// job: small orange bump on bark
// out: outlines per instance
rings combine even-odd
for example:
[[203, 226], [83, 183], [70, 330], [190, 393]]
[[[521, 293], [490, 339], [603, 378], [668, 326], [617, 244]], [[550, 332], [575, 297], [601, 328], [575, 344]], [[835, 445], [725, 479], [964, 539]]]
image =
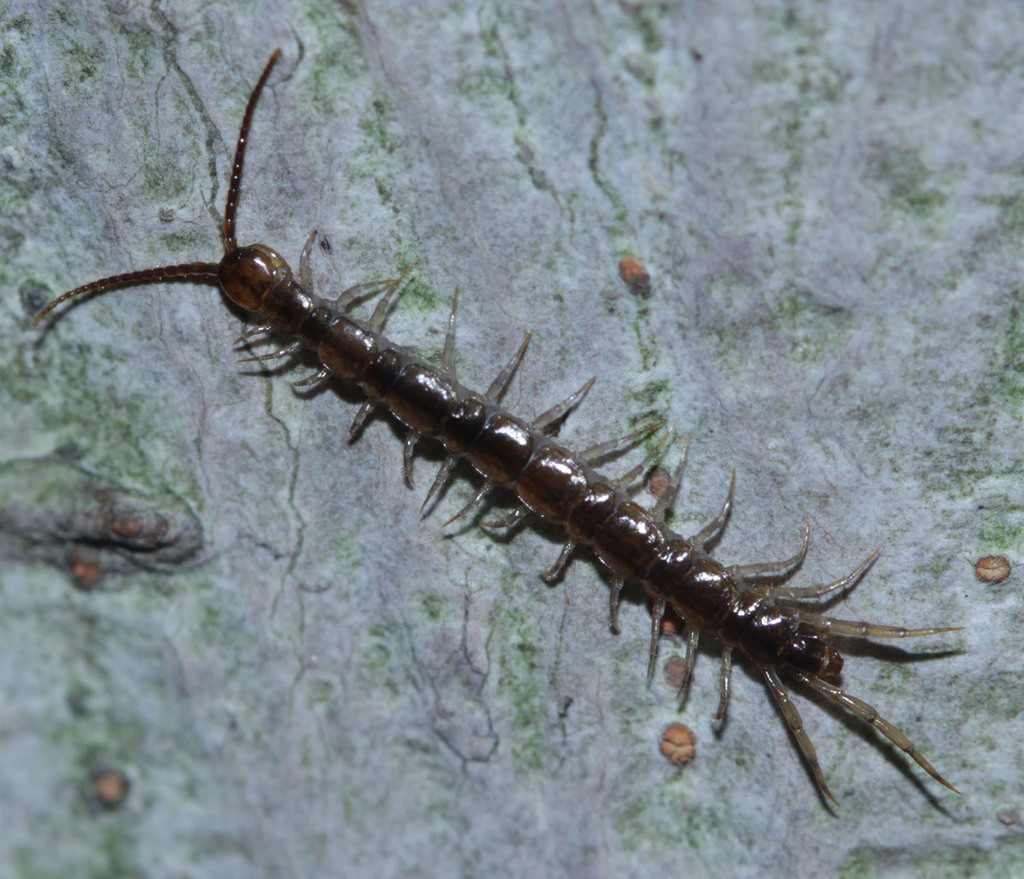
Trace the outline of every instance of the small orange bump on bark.
[[113, 810], [119, 808], [127, 797], [130, 787], [130, 783], [124, 772], [116, 769], [99, 770], [91, 776], [89, 789], [92, 797], [98, 805], [107, 810]]
[[671, 724], [664, 730], [660, 745], [660, 750], [663, 756], [671, 763], [678, 765], [690, 762], [695, 757], [695, 737], [691, 729], [681, 724]]
[[659, 466], [654, 466], [648, 473], [646, 480], [646, 486], [649, 493], [656, 498], [661, 496], [671, 485], [671, 475], [668, 470]]
[[1000, 583], [1009, 577], [1012, 570], [1009, 560], [1002, 556], [986, 556], [979, 559], [975, 566], [975, 574], [980, 581], [988, 583]]
[[99, 562], [90, 554], [75, 551], [68, 558], [72, 587], [82, 591], [90, 591], [98, 587], [102, 578], [103, 572]]
[[632, 293], [643, 298], [649, 297], [651, 290], [650, 276], [645, 267], [632, 254], [622, 257], [619, 263], [619, 271], [620, 277]]

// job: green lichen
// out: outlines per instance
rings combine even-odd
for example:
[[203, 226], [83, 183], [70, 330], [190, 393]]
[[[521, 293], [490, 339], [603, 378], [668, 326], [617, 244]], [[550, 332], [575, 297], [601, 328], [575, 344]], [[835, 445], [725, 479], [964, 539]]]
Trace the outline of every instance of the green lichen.
[[890, 206], [914, 215], [920, 219], [926, 219], [937, 213], [949, 200], [942, 190], [932, 185], [933, 175], [916, 151], [892, 146], [887, 148], [877, 147], [868, 165], [869, 174], [888, 190]]

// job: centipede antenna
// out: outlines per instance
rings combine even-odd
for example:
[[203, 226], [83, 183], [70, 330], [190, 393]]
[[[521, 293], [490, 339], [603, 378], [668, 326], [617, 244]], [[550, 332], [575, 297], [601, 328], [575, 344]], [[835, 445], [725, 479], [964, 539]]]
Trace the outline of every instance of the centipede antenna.
[[485, 395], [486, 399], [496, 403], [501, 400], [509, 385], [514, 374], [524, 357], [532, 336], [532, 332], [527, 331], [519, 348], [491, 384]]
[[219, 266], [215, 263], [193, 262], [136, 271], [107, 277], [75, 288], [50, 301], [34, 318], [33, 325], [37, 326], [58, 306], [71, 299], [103, 294], [112, 290], [154, 283], [179, 282], [207, 283], [212, 284], [217, 283]]
[[237, 247], [235, 225], [237, 205], [239, 197], [248, 135], [253, 115], [261, 93], [274, 67], [282, 54], [282, 50], [278, 47], [273, 53], [248, 101], [241, 126], [234, 158], [225, 210], [223, 233], [225, 252], [233, 250]]

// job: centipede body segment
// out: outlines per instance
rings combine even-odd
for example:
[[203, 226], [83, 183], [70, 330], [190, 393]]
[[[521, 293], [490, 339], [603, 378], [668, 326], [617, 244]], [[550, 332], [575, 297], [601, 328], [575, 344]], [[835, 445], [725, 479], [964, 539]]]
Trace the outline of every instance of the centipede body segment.
[[[315, 295], [309, 257], [318, 234], [311, 234], [301, 255], [298, 278], [278, 252], [262, 244], [237, 245], [235, 221], [249, 130], [260, 95], [282, 53], [274, 51], [247, 103], [236, 148], [222, 230], [225, 252], [219, 263], [193, 262], [115, 275], [78, 287], [50, 302], [36, 317], [36, 325], [63, 301], [131, 286], [177, 281], [217, 285], [231, 301], [259, 318], [260, 324], [240, 337], [242, 343], [273, 331], [294, 336], [293, 345], [249, 360], [282, 358], [306, 348], [314, 353], [321, 368], [300, 386], [336, 378], [359, 385], [368, 397], [352, 428], [356, 432], [372, 406], [383, 406], [408, 430], [403, 465], [409, 482], [415, 445], [421, 438], [439, 443], [448, 454], [423, 504], [427, 510], [459, 461], [465, 460], [485, 482], [473, 500], [449, 522], [469, 515], [492, 489], [504, 489], [518, 504], [499, 527], [510, 527], [531, 513], [564, 529], [563, 550], [545, 578], [556, 579], [578, 547], [589, 547], [611, 575], [610, 624], [616, 630], [620, 593], [626, 581], [640, 583], [653, 605], [648, 679], [653, 672], [663, 616], [670, 609], [685, 622], [681, 694], [688, 687], [700, 634], [710, 635], [723, 645], [718, 720], [726, 710], [734, 649], [759, 669], [821, 793], [834, 801], [815, 751], [783, 678], [788, 675], [834, 706], [869, 724], [942, 784], [955, 791], [904, 734], [869, 705], [837, 686], [844, 662], [831, 637], [906, 638], [954, 631], [936, 627], [911, 629], [834, 618], [799, 609], [799, 604], [832, 598], [855, 586], [874, 560], [874, 554], [847, 576], [823, 586], [793, 587], [782, 584], [804, 559], [810, 533], [805, 526], [801, 550], [785, 561], [726, 567], [705, 551], [718, 538], [731, 512], [735, 476], [719, 515], [688, 539], [667, 527], [665, 520], [682, 476], [686, 448], [666, 488], [649, 511], [630, 498], [628, 489], [667, 445], [671, 433], [665, 433], [648, 459], [619, 478], [609, 478], [594, 469], [599, 461], [654, 432], [660, 425], [577, 452], [553, 439], [553, 430], [585, 396], [593, 381], [530, 422], [505, 409], [500, 401], [527, 347], [529, 336], [484, 394], [472, 392], [454, 378], [455, 306], [451, 313], [440, 365], [426, 363], [385, 338], [382, 327], [405, 277], [358, 285], [331, 302]], [[354, 304], [377, 292], [384, 294], [369, 320], [351, 313]]]

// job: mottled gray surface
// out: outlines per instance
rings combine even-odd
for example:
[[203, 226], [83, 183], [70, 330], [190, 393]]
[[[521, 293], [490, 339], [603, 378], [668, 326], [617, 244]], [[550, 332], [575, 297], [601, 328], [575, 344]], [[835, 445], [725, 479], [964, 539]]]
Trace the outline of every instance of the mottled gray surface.
[[[1024, 862], [1021, 724], [1020, 576], [989, 587], [973, 578], [973, 561], [992, 552], [1020, 561], [1024, 520], [1024, 321], [1021, 316], [1024, 154], [1024, 7], [1012, 2], [797, 2], [485, 4], [327, 3], [109, 3], [0, 5], [0, 451], [0, 861], [14, 877], [83, 876], [1009, 876]], [[844, 683], [903, 728], [965, 794], [949, 794], [857, 725], [798, 699], [841, 808], [824, 809], [763, 686], [741, 669], [724, 734], [712, 735], [718, 649], [707, 644], [683, 719], [697, 734], [697, 759], [680, 773], [658, 754], [660, 730], [679, 718], [667, 683], [643, 684], [649, 613], [637, 602], [623, 606], [621, 636], [607, 631], [607, 584], [593, 564], [579, 560], [556, 588], [536, 576], [557, 551], [556, 534], [528, 529], [509, 544], [439, 526], [471, 492], [462, 478], [425, 523], [417, 511], [433, 467], [420, 460], [416, 493], [403, 486], [398, 432], [379, 418], [352, 447], [345, 439], [356, 393], [296, 397], [284, 378], [245, 374], [229, 348], [241, 325], [212, 290], [183, 286], [130, 290], [72, 308], [42, 335], [30, 318], [47, 297], [103, 274], [216, 255], [228, 164], [247, 94], [274, 45], [286, 54], [256, 115], [239, 237], [268, 242], [293, 259], [314, 226], [334, 245], [314, 263], [321, 291], [389, 275], [416, 259], [415, 283], [388, 327], [393, 339], [437, 349], [454, 286], [461, 285], [459, 377], [482, 389], [528, 327], [535, 346], [507, 400], [513, 410], [534, 415], [594, 373], [600, 380], [563, 436], [582, 443], [622, 432], [652, 413], [694, 436], [679, 518], [684, 531], [719, 507], [734, 465], [738, 469], [737, 511], [717, 553], [738, 562], [789, 555], [809, 517], [813, 546], [797, 584], [840, 576], [878, 545], [883, 557], [837, 614], [892, 623], [964, 625], [964, 631], [904, 645], [911, 656], [951, 648], [949, 657], [900, 662], [898, 650], [852, 647]], [[133, 785], [121, 810], [103, 813], [85, 794], [91, 772], [120, 767]], [[651, 298], [635, 298], [617, 277], [617, 260], [631, 251], [651, 270]], [[102, 589], [76, 592], [69, 583], [100, 571]]]

